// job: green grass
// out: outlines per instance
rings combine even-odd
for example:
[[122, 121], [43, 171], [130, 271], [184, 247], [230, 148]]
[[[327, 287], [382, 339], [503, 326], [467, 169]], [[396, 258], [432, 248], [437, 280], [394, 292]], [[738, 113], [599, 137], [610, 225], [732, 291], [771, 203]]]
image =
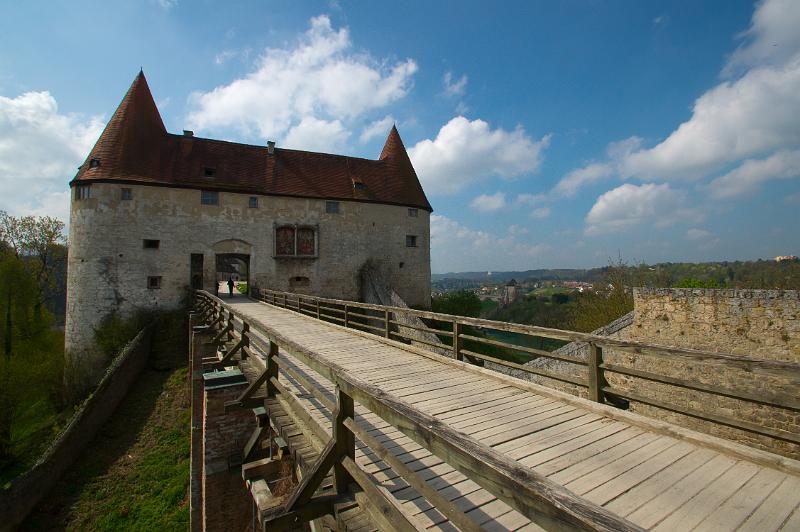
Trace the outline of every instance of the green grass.
[[187, 530], [189, 521], [188, 496], [190, 442], [190, 424], [185, 323], [182, 318], [174, 316], [163, 321], [155, 339], [149, 367], [145, 369], [120, 406], [82, 455], [22, 527], [28, 530], [72, 529], [89, 530]]
[[568, 295], [576, 292], [577, 290], [573, 288], [554, 286], [550, 287], [543, 287], [535, 289], [528, 294], [529, 296], [544, 297], [550, 297], [556, 294], [566, 294]]

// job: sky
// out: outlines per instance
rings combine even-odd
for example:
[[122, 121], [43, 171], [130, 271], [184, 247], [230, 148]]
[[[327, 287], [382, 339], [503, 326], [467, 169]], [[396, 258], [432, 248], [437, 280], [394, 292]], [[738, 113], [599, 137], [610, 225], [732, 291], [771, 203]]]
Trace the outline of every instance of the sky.
[[620, 258], [630, 263], [757, 259], [800, 252], [800, 3], [796, 0], [641, 1], [407, 2], [235, 2], [167, 0], [6, 2], [0, 9], [0, 209], [16, 215], [50, 215], [69, 221], [69, 183], [141, 67], [169, 132], [191, 129], [199, 136], [263, 145], [273, 139], [282, 147], [377, 158], [392, 124], [396, 123], [431, 204], [431, 256], [433, 273], [603, 266]]

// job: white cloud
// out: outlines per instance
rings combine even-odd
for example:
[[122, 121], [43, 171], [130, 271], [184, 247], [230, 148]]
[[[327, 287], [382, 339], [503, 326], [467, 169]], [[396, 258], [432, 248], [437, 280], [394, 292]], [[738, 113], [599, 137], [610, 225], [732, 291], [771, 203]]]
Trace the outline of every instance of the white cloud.
[[67, 185], [99, 136], [104, 126], [101, 117], [86, 118], [80, 115], [59, 113], [56, 99], [48, 92], [27, 92], [15, 98], [0, 97], [0, 209], [15, 215], [47, 215], [56, 217], [68, 223], [69, 217], [69, 194]]
[[409, 150], [409, 154], [425, 189], [430, 193], [454, 193], [477, 181], [491, 177], [511, 179], [535, 172], [540, 166], [543, 151], [549, 143], [549, 135], [537, 141], [530, 137], [520, 125], [512, 132], [500, 128], [492, 130], [487, 122], [479, 119], [471, 121], [460, 115], [452, 119], [440, 129], [435, 139], [422, 140]]
[[665, 140], [654, 147], [632, 153], [623, 164], [623, 175], [647, 179], [700, 178], [725, 164], [768, 151], [800, 144], [800, 122], [796, 118], [800, 113], [800, 56], [786, 65], [778, 68], [767, 67], [752, 69], [736, 82], [725, 82], [707, 92], [696, 101], [692, 117], [681, 125]]
[[786, 62], [800, 50], [800, 7], [796, 0], [769, 0], [760, 3], [754, 13], [750, 28], [741, 35], [746, 38], [746, 43], [739, 47], [731, 56], [722, 74], [730, 75], [738, 69], [767, 64], [778, 64]]
[[581, 187], [610, 177], [613, 173], [613, 168], [610, 164], [604, 163], [592, 163], [588, 165], [570, 172], [563, 178], [559, 182], [553, 189], [553, 193], [560, 196], [573, 197]]
[[468, 79], [466, 75], [462, 75], [458, 80], [453, 80], [453, 75], [451, 71], [446, 71], [443, 77], [443, 86], [444, 94], [449, 97], [455, 97], [462, 96], [465, 92], [466, 86]]
[[384, 136], [388, 136], [391, 126], [395, 123], [395, 119], [391, 115], [387, 115], [383, 119], [377, 120], [365, 126], [359, 138], [361, 143], [365, 143], [376, 137]]
[[79, 115], [59, 113], [56, 99], [47, 91], [25, 93], [15, 98], [0, 97], [0, 176], [7, 178], [25, 179], [48, 178], [63, 178], [65, 183], [75, 175], [78, 166], [86, 156], [102, 130], [103, 123], [99, 116], [88, 119]]
[[542, 193], [536, 194], [522, 193], [517, 196], [515, 203], [518, 205], [526, 205], [533, 206], [542, 203], [547, 200], [547, 195]]
[[501, 192], [496, 193], [491, 195], [483, 194], [473, 199], [469, 206], [481, 212], [494, 212], [506, 207], [506, 199], [505, 194]]
[[698, 221], [703, 218], [698, 211], [687, 206], [688, 196], [686, 191], [673, 189], [667, 184], [646, 184], [640, 185], [624, 184], [601, 195], [591, 209], [586, 218], [587, 227], [585, 231], [587, 235], [595, 235], [625, 231], [637, 226], [648, 227], [652, 225], [659, 227], [665, 227], [681, 221]]
[[711, 195], [717, 199], [722, 199], [740, 196], [755, 191], [761, 183], [770, 180], [795, 178], [800, 176], [800, 150], [780, 151], [764, 159], [752, 159], [744, 161], [740, 166], [722, 176], [715, 179], [710, 183]]
[[513, 224], [508, 227], [508, 233], [512, 235], [523, 235], [528, 234], [529, 230], [527, 228], [514, 224]]
[[635, 151], [624, 158], [621, 167], [623, 176], [647, 179], [697, 179], [743, 158], [764, 156], [776, 150], [800, 146], [800, 99], [800, 19], [800, 3], [794, 0], [769, 0], [758, 4], [754, 13], [751, 28], [746, 34], [749, 42], [735, 51], [723, 72], [723, 76], [741, 68], [747, 69], [740, 77], [724, 81], [706, 92], [695, 101], [691, 118], [683, 123], [664, 140], [652, 148]]
[[306, 117], [288, 131], [285, 138], [285, 147], [293, 149], [299, 149], [311, 151], [335, 152], [343, 147], [349, 135], [347, 131], [339, 120], [328, 121], [312, 117]]
[[431, 252], [432, 272], [467, 271], [478, 269], [500, 270], [529, 269], [533, 268], [536, 261], [550, 249], [548, 245], [523, 241], [518, 238], [524, 233], [511, 234], [501, 236], [478, 230], [472, 229], [444, 216], [433, 214], [430, 219], [431, 225]]
[[263, 138], [279, 138], [304, 119], [312, 117], [329, 122], [351, 120], [369, 111], [383, 107], [405, 96], [412, 86], [412, 77], [418, 67], [411, 58], [391, 64], [373, 59], [369, 54], [353, 51], [348, 28], [334, 30], [327, 15], [312, 18], [310, 28], [293, 47], [266, 49], [257, 62], [257, 68], [246, 76], [207, 92], [198, 92], [190, 95], [189, 125], [199, 131], [215, 128], [231, 128], [248, 135], [258, 134]]
[[714, 235], [707, 230], [695, 228], [691, 228], [687, 230], [686, 237], [687, 239], [696, 241], [701, 240], [705, 240], [710, 238]]
[[224, 50], [216, 54], [213, 62], [217, 65], [222, 65], [231, 59], [237, 56], [238, 52], [231, 50]]
[[532, 218], [541, 219], [547, 218], [551, 213], [551, 209], [548, 207], [540, 207], [532, 211], [530, 215]]

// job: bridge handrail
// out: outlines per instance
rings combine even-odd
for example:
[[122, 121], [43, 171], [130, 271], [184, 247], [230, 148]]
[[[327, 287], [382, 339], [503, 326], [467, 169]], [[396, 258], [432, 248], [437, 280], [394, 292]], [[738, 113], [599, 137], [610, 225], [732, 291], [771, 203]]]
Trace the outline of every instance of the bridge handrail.
[[[606, 378], [606, 372], [618, 374], [685, 389], [796, 412], [800, 411], [800, 396], [782, 391], [734, 389], [641, 370], [603, 361], [603, 349], [610, 349], [671, 360], [678, 358], [687, 362], [709, 364], [724, 368], [741, 370], [752, 376], [769, 375], [800, 383], [800, 363], [774, 360], [701, 350], [658, 345], [617, 339], [586, 333], [452, 315], [408, 308], [387, 306], [258, 288], [254, 288], [251, 295], [262, 301], [359, 330], [364, 330], [389, 338], [396, 338], [450, 351], [457, 360], [479, 359], [587, 388], [589, 399], [602, 404], [619, 397], [709, 422], [800, 445], [800, 434], [722, 415], [717, 415], [610, 386]], [[462, 329], [468, 326], [589, 344], [587, 360], [574, 359], [541, 350], [467, 334]], [[579, 378], [501, 359], [463, 348], [463, 340], [519, 351], [584, 367], [585, 377]], [[418, 329], [448, 338], [451, 344], [435, 344], [400, 333], [403, 328]], [[397, 314], [406, 314], [450, 325], [451, 331], [436, 328], [433, 323], [423, 329], [397, 320]], [[371, 311], [378, 314], [357, 313], [353, 310]], [[367, 320], [378, 322], [380, 326], [362, 322]]]
[[[315, 503], [325, 503], [327, 499], [312, 496], [323, 476], [333, 467], [337, 493], [343, 480], [357, 483], [385, 514], [393, 517], [392, 528], [409, 529], [413, 526], [376, 487], [373, 480], [354, 463], [354, 437], [366, 434], [355, 422], [352, 401], [356, 401], [532, 521], [550, 530], [642, 531], [640, 527], [577, 495], [540, 474], [467, 435], [461, 433], [433, 416], [417, 410], [407, 403], [348, 373], [345, 369], [318, 352], [307, 349], [276, 331], [254, 322], [249, 322], [217, 297], [199, 290], [196, 295], [201, 302], [198, 307], [205, 320], [219, 331], [214, 340], [234, 339], [242, 342], [261, 351], [264, 358], [262, 382], [266, 382], [268, 396], [282, 396], [291, 409], [296, 400], [279, 381], [278, 367], [286, 368], [279, 360], [278, 347], [336, 385], [337, 398], [331, 437], [312, 470], [305, 475], [300, 485], [284, 506], [268, 515], [264, 524], [280, 528], [293, 519], [307, 517], [316, 509]], [[479, 530], [461, 511], [431, 490], [418, 474], [407, 469], [404, 478], [454, 523], [466, 530]], [[327, 435], [313, 418], [302, 419], [321, 440]], [[376, 442], [361, 440], [378, 454], [389, 455]], [[312, 507], [301, 511], [300, 505], [310, 503]], [[300, 378], [304, 387], [314, 387]], [[332, 406], [331, 401], [325, 398], [326, 406]], [[238, 328], [236, 318], [243, 324]], [[262, 341], [254, 332], [267, 340]], [[443, 506], [435, 505], [439, 499]]]

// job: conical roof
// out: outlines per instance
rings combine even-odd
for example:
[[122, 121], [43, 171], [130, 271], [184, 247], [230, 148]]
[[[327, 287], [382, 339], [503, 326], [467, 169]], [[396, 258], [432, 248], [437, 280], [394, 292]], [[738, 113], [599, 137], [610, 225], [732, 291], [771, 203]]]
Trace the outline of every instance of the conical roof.
[[419, 203], [425, 206], [428, 210], [432, 210], [423, 190], [395, 124], [393, 125], [379, 157], [387, 166], [388, 174], [392, 176], [392, 180], [397, 187], [403, 189], [395, 191], [399, 196], [412, 197]]
[[[166, 130], [142, 70], [136, 77], [84, 163], [79, 170], [77, 178], [88, 172], [93, 177], [145, 174], [158, 157], [167, 135]], [[100, 163], [89, 164], [94, 159]]]

